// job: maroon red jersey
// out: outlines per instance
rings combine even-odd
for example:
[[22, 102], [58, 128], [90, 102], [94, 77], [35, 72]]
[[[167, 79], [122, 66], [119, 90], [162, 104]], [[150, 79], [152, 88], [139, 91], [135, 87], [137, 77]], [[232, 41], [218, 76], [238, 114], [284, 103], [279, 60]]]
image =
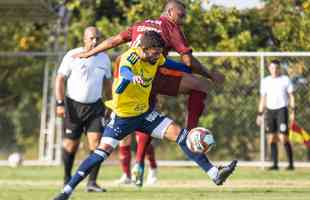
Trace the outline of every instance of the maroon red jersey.
[[127, 30], [120, 33], [123, 38], [129, 42], [131, 42], [130, 46], [138, 46], [140, 42], [140, 39], [145, 31], [155, 31], [160, 33], [165, 42], [165, 48], [164, 53], [167, 55], [169, 51], [173, 50], [181, 54], [184, 54], [192, 51], [192, 50], [188, 45], [184, 35], [180, 28], [180, 26], [170, 21], [169, 21], [167, 17], [161, 16], [159, 19], [153, 20], [146, 19], [146, 20], [139, 22], [128, 28]]

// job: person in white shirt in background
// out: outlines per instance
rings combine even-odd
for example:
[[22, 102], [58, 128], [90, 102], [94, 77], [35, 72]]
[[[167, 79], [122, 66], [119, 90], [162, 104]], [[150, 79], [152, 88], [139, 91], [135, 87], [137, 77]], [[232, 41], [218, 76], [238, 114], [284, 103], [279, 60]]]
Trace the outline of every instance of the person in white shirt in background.
[[[95, 150], [100, 141], [103, 127], [103, 120], [109, 118], [109, 111], [105, 109], [102, 100], [103, 87], [106, 99], [111, 99], [111, 89], [112, 85], [111, 74], [111, 61], [107, 54], [102, 52], [88, 58], [73, 58], [72, 55], [91, 49], [99, 44], [100, 34], [97, 28], [92, 26], [86, 28], [84, 34], [84, 47], [75, 48], [67, 52], [62, 61], [57, 73], [55, 85], [56, 101], [56, 114], [60, 117], [64, 117], [64, 131], [62, 148], [63, 152], [64, 174], [64, 186], [70, 180], [72, 168], [76, 153], [78, 149], [82, 133], [85, 132], [87, 136], [89, 149], [91, 154]], [[106, 190], [97, 185], [97, 178], [100, 166], [99, 164], [91, 171], [86, 189], [89, 192], [105, 192]]]
[[289, 117], [291, 121], [295, 120], [295, 101], [293, 93], [294, 91], [293, 85], [291, 81], [288, 76], [281, 74], [280, 63], [278, 60], [273, 60], [268, 67], [270, 75], [264, 78], [261, 85], [260, 92], [260, 99], [258, 109], [258, 114], [256, 122], [260, 126], [265, 116], [265, 129], [268, 136], [268, 143], [270, 144], [271, 152], [271, 157], [273, 161], [273, 165], [268, 169], [273, 170], [279, 170], [278, 161], [278, 149], [277, 144], [280, 140], [284, 145], [285, 149], [288, 159], [289, 164], [287, 168], [289, 171], [294, 169], [293, 157], [293, 153], [291, 144], [288, 138], [288, 134], [289, 130], [288, 125]]

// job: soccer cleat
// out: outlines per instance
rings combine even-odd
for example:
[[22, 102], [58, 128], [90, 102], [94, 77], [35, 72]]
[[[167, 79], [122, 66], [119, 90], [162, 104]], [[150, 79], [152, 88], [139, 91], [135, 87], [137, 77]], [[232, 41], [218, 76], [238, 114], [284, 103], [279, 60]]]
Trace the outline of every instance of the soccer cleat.
[[292, 165], [290, 165], [286, 167], [286, 170], [294, 170], [296, 168]]
[[70, 196], [69, 194], [62, 192], [63, 193], [59, 193], [53, 200], [68, 200]]
[[279, 167], [277, 166], [272, 166], [267, 169], [270, 171], [274, 171], [279, 170]]
[[143, 166], [140, 164], [135, 164], [134, 168], [133, 166], [132, 175], [132, 181], [136, 186], [141, 187], [143, 186], [143, 182], [144, 170], [144, 166]]
[[216, 185], [222, 185], [226, 180], [233, 172], [234, 171], [236, 166], [237, 166], [238, 161], [237, 160], [233, 160], [229, 165], [223, 167], [219, 167], [219, 170], [216, 178], [214, 179], [213, 180]]
[[132, 182], [131, 178], [129, 177], [124, 173], [119, 180], [116, 181], [116, 183], [121, 185], [124, 184], [131, 184]]
[[92, 184], [88, 184], [86, 187], [86, 192], [105, 192], [108, 191], [104, 188], [102, 188], [98, 185], [96, 184], [98, 183], [90, 183]]
[[157, 168], [152, 169], [150, 168], [148, 172], [148, 174], [146, 184], [149, 185], [154, 185], [157, 181]]

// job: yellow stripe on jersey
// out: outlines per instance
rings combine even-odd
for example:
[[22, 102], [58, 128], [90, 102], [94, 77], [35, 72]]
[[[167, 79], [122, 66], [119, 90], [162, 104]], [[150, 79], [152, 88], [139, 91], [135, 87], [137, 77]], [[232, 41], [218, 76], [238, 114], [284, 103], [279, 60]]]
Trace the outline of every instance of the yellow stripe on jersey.
[[165, 60], [165, 56], [161, 55], [157, 62], [153, 65], [149, 63], [142, 60], [139, 55], [141, 50], [138, 48], [131, 48], [123, 54], [122, 53], [119, 70], [123, 66], [129, 67], [135, 76], [141, 76], [144, 82], [144, 85], [129, 83], [123, 92], [119, 94], [115, 92], [116, 88], [121, 84], [122, 80], [121, 76], [115, 78], [113, 85], [113, 96], [112, 103], [107, 102], [109, 108], [111, 106], [113, 111], [117, 116], [122, 117], [131, 117], [141, 115], [149, 109], [149, 98], [152, 86], [152, 83], [156, 74], [156, 72], [159, 66], [164, 64]]

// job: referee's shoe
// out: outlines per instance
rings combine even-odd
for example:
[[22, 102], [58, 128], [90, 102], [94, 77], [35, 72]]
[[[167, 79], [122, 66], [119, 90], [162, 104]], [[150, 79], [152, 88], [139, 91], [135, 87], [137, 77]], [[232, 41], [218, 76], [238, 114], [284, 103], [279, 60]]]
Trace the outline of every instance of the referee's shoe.
[[223, 167], [219, 167], [219, 171], [217, 177], [214, 179], [213, 180], [216, 185], [222, 185], [226, 180], [233, 172], [234, 171], [236, 166], [237, 166], [238, 161], [237, 160], [233, 160], [229, 165]]

